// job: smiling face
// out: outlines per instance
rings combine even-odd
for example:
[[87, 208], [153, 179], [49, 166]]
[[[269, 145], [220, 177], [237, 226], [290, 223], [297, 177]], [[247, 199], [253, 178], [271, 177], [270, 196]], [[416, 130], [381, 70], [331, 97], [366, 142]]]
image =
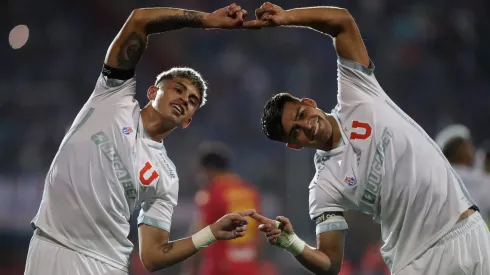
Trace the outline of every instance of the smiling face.
[[314, 148], [323, 150], [331, 148], [333, 128], [331, 120], [322, 110], [318, 109], [316, 104], [313, 100], [305, 98], [301, 100], [287, 93], [281, 93], [274, 96], [268, 101], [264, 107], [261, 121], [264, 134], [270, 139], [287, 143], [289, 147], [297, 149], [304, 147]]
[[166, 122], [170, 122], [176, 127], [180, 125], [185, 127], [189, 124], [193, 116], [201, 104], [202, 98], [201, 94], [198, 89], [189, 79], [181, 77], [174, 77], [174, 78], [162, 80], [157, 88], [155, 85], [151, 87], [148, 92], [149, 99], [152, 100], [152, 106], [162, 117]]
[[295, 145], [292, 147], [324, 148], [326, 143], [329, 141], [332, 135], [332, 126], [328, 119], [326, 114], [322, 110], [318, 109], [315, 102], [309, 99], [303, 99], [299, 102], [289, 102], [284, 105], [284, 107], [281, 121], [284, 134], [284, 140], [290, 145]]

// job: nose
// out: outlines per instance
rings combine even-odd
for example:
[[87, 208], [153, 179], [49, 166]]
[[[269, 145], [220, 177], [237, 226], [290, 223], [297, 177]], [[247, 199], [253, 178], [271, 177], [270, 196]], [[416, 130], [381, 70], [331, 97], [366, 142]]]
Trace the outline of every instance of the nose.
[[298, 121], [298, 126], [299, 126], [303, 129], [309, 130], [310, 128], [311, 130], [311, 122], [308, 120], [305, 119]]
[[186, 108], [188, 105], [189, 98], [185, 96], [182, 96], [180, 99], [182, 103]]

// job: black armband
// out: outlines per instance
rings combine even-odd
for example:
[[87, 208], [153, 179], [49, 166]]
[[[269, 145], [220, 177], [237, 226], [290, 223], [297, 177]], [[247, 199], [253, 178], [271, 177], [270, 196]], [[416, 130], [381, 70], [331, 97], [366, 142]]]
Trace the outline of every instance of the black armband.
[[343, 212], [339, 211], [333, 211], [331, 212], [325, 212], [318, 216], [313, 219], [314, 220], [316, 225], [317, 225], [331, 218], [338, 217], [344, 217], [344, 216]]
[[108, 78], [122, 80], [126, 80], [131, 79], [134, 75], [136, 70], [132, 69], [127, 70], [125, 69], [118, 69], [110, 67], [105, 64], [104, 63], [102, 71], [102, 74]]

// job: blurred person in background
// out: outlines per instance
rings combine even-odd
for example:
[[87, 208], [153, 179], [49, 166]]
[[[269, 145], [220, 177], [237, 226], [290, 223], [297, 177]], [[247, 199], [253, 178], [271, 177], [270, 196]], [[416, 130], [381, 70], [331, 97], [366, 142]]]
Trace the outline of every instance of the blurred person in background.
[[475, 168], [482, 171], [485, 175], [490, 176], [490, 140], [485, 140], [482, 144], [477, 150], [475, 154]]
[[490, 212], [490, 178], [485, 174], [484, 170], [475, 168], [475, 157], [474, 148], [471, 136], [471, 132], [466, 126], [459, 124], [454, 124], [448, 126], [443, 129], [436, 135], [435, 140], [438, 145], [456, 172], [461, 178], [468, 190], [468, 191], [477, 204], [483, 217], [488, 224]]
[[362, 255], [360, 265], [360, 275], [390, 275], [391, 273], [387, 267], [380, 253], [380, 249], [383, 244], [379, 242], [370, 243], [365, 249]]
[[175, 166], [167, 155], [163, 140], [177, 127], [187, 128], [195, 112], [205, 103], [207, 86], [200, 74], [190, 68], [174, 68], [159, 75], [154, 85], [149, 88], [147, 94], [149, 102], [142, 110], [134, 98], [136, 90], [135, 69], [146, 48], [149, 35], [184, 28], [241, 28], [246, 11], [234, 4], [210, 13], [170, 8], [154, 8], [134, 10], [108, 49], [101, 73], [92, 94], [79, 113], [59, 148], [46, 178], [43, 197], [38, 213], [32, 222], [35, 231], [30, 243], [25, 270], [25, 274], [127, 274], [130, 255], [134, 246], [128, 238], [130, 216], [136, 207], [142, 205], [138, 220], [139, 254], [144, 267], [150, 271], [163, 269], [182, 261], [218, 240], [230, 240], [245, 236], [247, 216], [255, 211], [249, 210], [217, 217], [212, 224], [189, 237], [173, 241], [169, 239], [173, 209], [177, 203], [179, 181]]
[[[199, 231], [208, 224], [218, 220], [224, 213], [237, 212], [248, 209], [261, 210], [260, 203], [261, 199], [258, 189], [235, 173], [232, 169], [231, 151], [225, 144], [217, 142], [207, 142], [201, 144], [198, 151], [199, 161], [199, 171], [197, 180], [200, 188], [195, 197], [195, 203], [197, 207], [197, 217], [191, 226], [191, 232]], [[249, 219], [247, 234], [242, 238], [227, 242], [216, 244], [197, 254], [183, 264], [183, 275], [225, 275], [229, 274], [240, 275], [260, 275], [261, 263], [261, 248], [263, 241], [257, 230], [258, 225], [255, 220]]]
[[383, 90], [374, 75], [374, 66], [368, 54], [356, 22], [347, 10], [334, 7], [316, 7], [285, 10], [276, 5], [265, 3], [256, 12], [257, 20], [246, 24], [261, 28], [279, 26], [292, 26], [307, 27], [332, 37], [338, 58], [338, 105], [330, 115], [322, 111], [312, 99], [300, 99], [286, 93], [274, 95], [265, 105], [262, 116], [262, 130], [269, 139], [285, 143], [291, 148], [298, 149], [309, 147], [317, 150], [314, 160], [316, 173], [310, 185], [310, 218], [316, 222], [317, 248], [309, 246], [295, 234], [291, 222], [285, 217], [278, 217], [274, 221], [257, 214], [251, 215], [262, 223], [260, 228], [266, 235], [271, 244], [286, 249], [301, 264], [315, 274], [339, 274], [343, 260], [345, 231], [348, 227], [344, 217], [344, 211], [355, 210], [372, 215], [375, 221], [381, 223], [381, 233], [384, 244], [380, 251], [391, 273], [399, 275], [432, 274], [461, 274], [461, 270], [470, 270], [467, 274], [490, 274], [490, 234], [476, 206], [461, 180], [453, 170], [436, 144], [418, 124], [398, 107]]

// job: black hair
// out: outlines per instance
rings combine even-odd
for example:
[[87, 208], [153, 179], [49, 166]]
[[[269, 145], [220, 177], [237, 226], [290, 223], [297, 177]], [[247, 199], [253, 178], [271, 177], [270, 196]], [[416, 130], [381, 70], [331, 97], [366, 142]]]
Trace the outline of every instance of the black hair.
[[200, 165], [204, 167], [204, 168], [208, 168], [220, 170], [229, 170], [231, 167], [231, 152], [229, 148], [225, 145], [221, 143], [215, 142], [206, 142], [201, 145], [198, 151]]
[[282, 123], [282, 117], [284, 109], [285, 104], [289, 102], [299, 102], [300, 100], [288, 93], [280, 93], [275, 95], [269, 100], [268, 100], [263, 109], [261, 120], [261, 125], [263, 133], [271, 140], [281, 141], [285, 141], [284, 129]]

